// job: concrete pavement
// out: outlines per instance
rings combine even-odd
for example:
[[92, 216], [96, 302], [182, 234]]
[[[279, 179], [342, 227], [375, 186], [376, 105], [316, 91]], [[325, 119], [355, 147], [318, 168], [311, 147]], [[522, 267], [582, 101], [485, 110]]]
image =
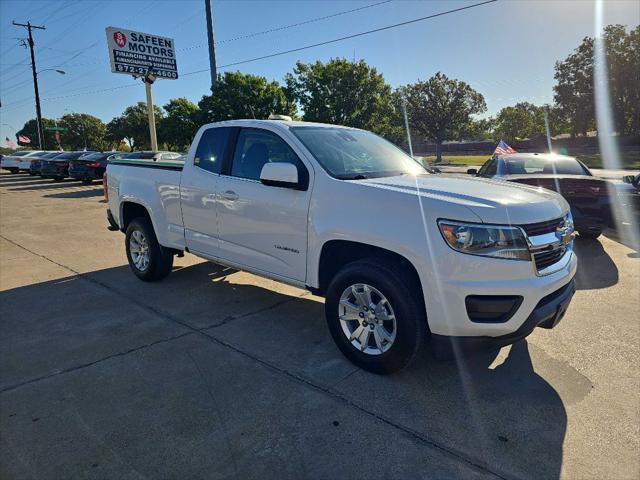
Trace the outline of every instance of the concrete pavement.
[[425, 351], [412, 367], [396, 375], [380, 377], [355, 368], [341, 356], [325, 328], [322, 300], [304, 291], [200, 261], [190, 255], [176, 261], [176, 270], [163, 282], [148, 285], [136, 279], [126, 266], [122, 234], [107, 231], [100, 187], [4, 174], [0, 175], [0, 476], [4, 478], [533, 478], [636, 478], [640, 475], [639, 448], [640, 393], [639, 254], [613, 238], [576, 243], [580, 261], [578, 291], [565, 318], [555, 330], [538, 330], [527, 340], [495, 354], [436, 363]]

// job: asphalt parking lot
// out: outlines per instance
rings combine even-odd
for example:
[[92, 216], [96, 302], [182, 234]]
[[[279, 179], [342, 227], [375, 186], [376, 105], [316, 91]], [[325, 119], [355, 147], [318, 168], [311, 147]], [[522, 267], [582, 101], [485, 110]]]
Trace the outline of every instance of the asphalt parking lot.
[[3, 172], [0, 182], [0, 478], [14, 478], [279, 478], [640, 478], [640, 254], [609, 233], [595, 241], [575, 241], [580, 263], [577, 278], [578, 290], [565, 318], [554, 331], [538, 329], [527, 340], [494, 354], [437, 363], [425, 351], [412, 367], [394, 376], [376, 376], [357, 369], [340, 356], [324, 324], [322, 299], [300, 290], [205, 262], [188, 255], [176, 261], [175, 271], [163, 283], [140, 283], [126, 265], [122, 233], [107, 231], [101, 186], [68, 181], [60, 183]]

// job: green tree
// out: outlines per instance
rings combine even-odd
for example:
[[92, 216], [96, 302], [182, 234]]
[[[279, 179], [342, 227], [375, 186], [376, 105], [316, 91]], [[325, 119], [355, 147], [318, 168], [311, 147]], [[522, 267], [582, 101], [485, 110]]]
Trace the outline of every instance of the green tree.
[[457, 140], [462, 141], [473, 141], [477, 142], [490, 139], [493, 140], [496, 120], [492, 117], [482, 119], [472, 120], [459, 131]]
[[[111, 120], [107, 125], [107, 137], [112, 143], [112, 145], [119, 145], [122, 139], [126, 139], [132, 150], [137, 150], [150, 149], [150, 139], [147, 106], [145, 102], [138, 102], [137, 104], [127, 107], [122, 115]], [[154, 105], [156, 123], [161, 123], [164, 116], [164, 114], [160, 108]]]
[[[17, 134], [25, 135], [31, 139], [31, 143], [27, 145], [31, 148], [38, 149], [38, 140], [37, 123], [36, 119], [29, 119], [24, 125], [16, 134], [16, 145], [17, 143]], [[58, 147], [54, 131], [44, 130], [44, 143], [43, 148], [50, 150], [56, 150]], [[51, 127], [56, 126], [56, 121], [52, 119], [42, 118], [43, 129], [46, 127]]]
[[199, 109], [197, 105], [185, 98], [172, 99], [163, 107], [167, 114], [162, 120], [159, 126], [158, 133], [163, 142], [169, 145], [176, 150], [184, 150], [189, 146], [200, 124], [198, 120]]
[[496, 117], [496, 124], [494, 134], [495, 138], [510, 141], [521, 139], [531, 138], [537, 135], [544, 135], [546, 132], [544, 116], [544, 107], [535, 105], [528, 102], [520, 102], [513, 106], [508, 106], [501, 109]]
[[98, 118], [88, 114], [74, 113], [70, 113], [62, 116], [59, 121], [58, 125], [67, 129], [67, 131], [61, 133], [61, 141], [65, 149], [74, 150], [80, 150], [86, 148], [90, 150], [103, 150], [108, 148], [108, 142], [106, 139], [106, 125]]
[[459, 138], [461, 131], [469, 127], [473, 115], [482, 113], [486, 111], [486, 104], [483, 96], [466, 83], [455, 79], [450, 79], [444, 74], [438, 72], [428, 80], [408, 85], [400, 88], [400, 93], [407, 99], [407, 109], [409, 120], [412, 130], [425, 138], [435, 142], [436, 146], [436, 163], [441, 161], [442, 142]]
[[[616, 129], [619, 134], [640, 134], [640, 25], [628, 33], [623, 25], [609, 25], [604, 29], [603, 36], [605, 48], [611, 106]], [[554, 86], [555, 100], [561, 115], [569, 123], [571, 135], [584, 135], [595, 126], [594, 81], [593, 69], [594, 63], [594, 39], [586, 36], [580, 45], [565, 60], [556, 62], [555, 69], [556, 86]]]
[[312, 64], [297, 62], [294, 70], [285, 77], [287, 96], [298, 104], [304, 112], [303, 120], [338, 124], [370, 130], [394, 140], [402, 138], [401, 115], [400, 104], [392, 95], [391, 87], [386, 83], [382, 75], [364, 61], [352, 62], [342, 58], [336, 58], [324, 63], [318, 61]]
[[205, 123], [246, 118], [267, 119], [270, 114], [281, 114], [295, 116], [296, 112], [295, 105], [286, 98], [283, 88], [275, 81], [269, 82], [265, 77], [237, 72], [225, 72], [224, 75], [218, 75], [216, 86], [212, 95], [204, 95], [198, 104], [200, 111], [196, 115], [198, 126]]

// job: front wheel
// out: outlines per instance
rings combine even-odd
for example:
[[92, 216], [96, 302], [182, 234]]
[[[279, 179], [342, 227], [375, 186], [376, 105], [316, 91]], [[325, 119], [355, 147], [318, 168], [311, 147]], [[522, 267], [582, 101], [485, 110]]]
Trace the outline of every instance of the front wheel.
[[325, 313], [329, 329], [334, 340], [341, 351], [352, 363], [373, 373], [384, 374], [399, 371], [410, 363], [423, 343], [428, 330], [423, 303], [419, 299], [422, 294], [407, 275], [400, 273], [398, 268], [376, 259], [353, 262], [345, 267], [334, 277], [328, 289], [325, 304]]
[[139, 217], [131, 221], [126, 231], [125, 240], [125, 245], [128, 262], [130, 267], [136, 276], [144, 281], [157, 281], [163, 279], [171, 272], [173, 264], [173, 254], [164, 249], [158, 242], [151, 223], [147, 218]]
[[602, 229], [599, 229], [595, 230], [579, 230], [578, 233], [580, 237], [587, 239], [597, 239], [602, 233]]

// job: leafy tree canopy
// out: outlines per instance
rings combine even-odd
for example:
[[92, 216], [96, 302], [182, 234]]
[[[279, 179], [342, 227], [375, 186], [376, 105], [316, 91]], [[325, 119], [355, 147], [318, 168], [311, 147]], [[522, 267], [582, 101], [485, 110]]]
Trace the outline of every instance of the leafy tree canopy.
[[[616, 129], [619, 134], [640, 134], [640, 53], [640, 25], [628, 33], [623, 25], [607, 25], [603, 33], [611, 106]], [[594, 79], [594, 39], [586, 36], [580, 45], [565, 60], [557, 62], [555, 66], [555, 78], [557, 82], [554, 88], [554, 97], [560, 113], [568, 124], [572, 135], [586, 135], [587, 131], [595, 128]]]
[[[16, 145], [17, 143], [17, 134], [26, 135], [31, 141], [29, 145], [21, 144], [21, 146], [36, 149], [38, 148], [38, 140], [37, 121], [35, 118], [27, 121], [22, 128], [16, 133]], [[43, 149], [52, 150], [56, 150], [58, 147], [54, 132], [52, 131], [44, 130], [44, 142]], [[42, 118], [42, 122], [43, 128], [56, 126], [56, 121], [52, 119]]]
[[[150, 139], [147, 106], [145, 102], [138, 102], [137, 104], [127, 107], [122, 115], [111, 120], [107, 125], [107, 133], [108, 139], [118, 146], [121, 140], [125, 138], [133, 150], [139, 150], [150, 149]], [[161, 123], [164, 116], [163, 111], [158, 107], [154, 105], [155, 118], [157, 123]]]
[[185, 98], [172, 99], [163, 107], [167, 114], [162, 120], [158, 128], [158, 135], [160, 140], [174, 149], [179, 150], [186, 150], [191, 142], [200, 125], [198, 121], [199, 109], [197, 105]]
[[324, 63], [318, 61], [309, 65], [298, 61], [292, 73], [287, 74], [285, 78], [287, 94], [289, 98], [298, 103], [304, 112], [303, 119], [307, 121], [320, 122], [343, 125], [370, 130], [394, 140], [402, 137], [401, 118], [398, 105], [394, 105], [391, 87], [385, 82], [384, 77], [364, 61], [352, 62], [340, 57]]
[[90, 150], [103, 150], [108, 148], [108, 143], [106, 140], [106, 125], [98, 118], [89, 114], [77, 113], [70, 113], [62, 116], [57, 125], [68, 130], [61, 133], [61, 142], [64, 149], [69, 150], [80, 150], [86, 148]]
[[275, 81], [269, 82], [265, 77], [237, 72], [227, 72], [218, 76], [214, 92], [210, 95], [204, 95], [198, 104], [200, 111], [198, 116], [199, 125], [206, 123], [228, 120], [252, 118], [261, 119], [267, 119], [270, 114], [282, 114], [294, 117], [296, 113], [295, 105], [286, 98], [283, 88]]
[[445, 74], [438, 72], [428, 80], [401, 87], [400, 92], [406, 99], [409, 122], [413, 131], [422, 136], [436, 143], [436, 162], [441, 161], [441, 148], [444, 141], [459, 138], [462, 130], [469, 127], [473, 115], [486, 112], [486, 104], [483, 96], [466, 83], [462, 81], [448, 78]]

